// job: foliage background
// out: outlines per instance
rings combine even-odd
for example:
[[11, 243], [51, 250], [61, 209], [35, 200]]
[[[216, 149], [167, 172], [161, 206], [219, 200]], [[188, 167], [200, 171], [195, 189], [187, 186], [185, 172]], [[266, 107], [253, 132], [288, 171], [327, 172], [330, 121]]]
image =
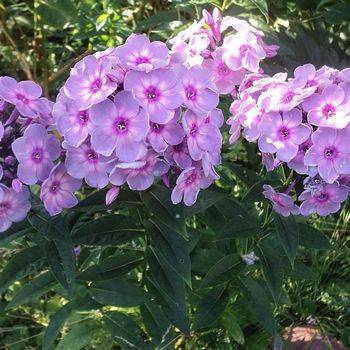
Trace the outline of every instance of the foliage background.
[[[0, 75], [10, 75], [20, 79], [33, 79], [43, 85], [46, 96], [54, 98], [57, 88], [61, 85], [75, 61], [94, 51], [121, 44], [131, 32], [145, 32], [155, 39], [165, 40], [187, 26], [194, 19], [199, 19], [203, 8], [211, 9], [216, 5], [227, 15], [232, 15], [249, 20], [265, 32], [269, 42], [280, 45], [280, 55], [264, 66], [268, 73], [283, 71], [292, 72], [297, 65], [310, 62], [319, 67], [325, 64], [338, 68], [350, 67], [350, 3], [345, 0], [259, 0], [215, 1], [199, 0], [187, 1], [175, 0], [171, 1], [61, 0], [9, 1], [0, 1]], [[282, 290], [283, 303], [274, 303], [273, 313], [278, 321], [280, 335], [284, 327], [307, 324], [308, 315], [314, 317], [321, 332], [335, 337], [350, 347], [350, 244], [348, 207], [344, 206], [340, 214], [323, 220], [314, 219], [315, 226], [329, 237], [332, 248], [328, 250], [310, 250], [307, 246], [328, 245], [323, 241], [305, 243], [299, 250], [298, 263], [303, 267], [286, 276]], [[200, 307], [205, 310], [215, 300], [215, 310], [223, 311], [219, 321], [208, 323], [202, 332], [192, 332], [190, 336], [174, 335], [172, 346], [185, 349], [266, 349], [280, 338], [273, 336], [252, 317], [240, 294], [233, 288], [227, 296], [220, 286], [214, 288], [204, 304], [198, 304], [199, 295], [192, 294], [188, 296], [194, 316]], [[0, 349], [37, 349], [41, 347], [45, 329], [51, 317], [70, 299], [61, 286], [57, 286], [27, 302], [9, 310], [4, 309], [16, 293], [42, 269], [45, 263], [40, 258], [17, 276], [17, 281], [7, 289], [0, 282]], [[98, 349], [117, 348], [103, 322], [101, 312], [83, 308], [71, 315], [58, 338], [58, 349]], [[263, 175], [256, 149], [253, 145], [242, 142], [236, 147], [224, 146], [224, 159], [231, 165], [222, 167], [222, 179], [216, 186], [224, 192], [231, 193], [239, 199], [247, 196], [258, 174]], [[191, 255], [192, 274], [204, 276], [212, 265], [231, 252], [248, 253], [254, 239], [211, 244], [209, 233], [204, 230], [206, 223], [201, 214], [205, 208], [198, 207], [196, 216], [187, 219], [190, 248], [199, 243], [200, 253]], [[0, 241], [0, 270], [4, 267], [16, 253], [28, 248], [31, 257], [38, 253], [32, 245], [38, 238], [33, 233], [30, 239], [19, 238], [11, 242]], [[132, 315], [141, 328], [150, 312], [130, 307], [125, 312]], [[91, 252], [106, 257], [117, 252], [108, 246], [101, 251], [97, 248]], [[134, 331], [129, 319], [119, 319], [119, 323]], [[242, 173], [232, 162], [245, 167], [249, 171]], [[139, 212], [124, 210], [131, 218]], [[159, 335], [172, 336], [160, 327]], [[259, 278], [261, 272], [251, 271]], [[223, 108], [227, 107], [227, 101], [222, 101]], [[282, 179], [286, 180], [286, 174], [279, 174]], [[127, 349], [128, 344], [118, 342]]]

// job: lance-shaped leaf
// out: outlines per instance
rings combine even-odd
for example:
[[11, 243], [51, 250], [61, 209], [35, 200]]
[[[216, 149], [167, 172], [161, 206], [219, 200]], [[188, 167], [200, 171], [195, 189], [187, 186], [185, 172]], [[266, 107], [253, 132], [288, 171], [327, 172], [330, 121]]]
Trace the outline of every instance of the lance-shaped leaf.
[[288, 258], [291, 264], [293, 265], [296, 255], [299, 243], [299, 228], [296, 222], [294, 217], [283, 217], [275, 213], [274, 218], [274, 222], [277, 235]]
[[169, 189], [159, 186], [153, 186], [148, 190], [141, 193], [141, 198], [143, 202], [146, 206], [156, 218], [162, 221], [170, 226], [180, 234], [184, 234], [185, 228], [185, 221], [184, 216], [183, 209], [181, 205], [174, 205], [171, 200], [171, 192]]
[[30, 281], [15, 293], [10, 303], [7, 305], [6, 310], [10, 309], [17, 306], [24, 304], [30, 300], [36, 298], [40, 296], [46, 292], [53, 286], [57, 283], [57, 282], [53, 274], [49, 270], [37, 276]]
[[159, 295], [158, 303], [160, 303], [164, 312], [165, 312], [167, 318], [178, 328], [185, 334], [189, 334], [190, 330], [189, 322], [187, 314], [186, 296], [184, 283], [175, 272], [166, 265], [161, 265], [154, 254], [152, 248], [146, 249], [147, 260], [149, 264], [150, 270], [152, 276], [148, 278], [148, 280], [151, 286]]
[[3, 246], [8, 243], [20, 237], [24, 236], [24, 235], [33, 231], [32, 227], [25, 221], [23, 221], [18, 223], [14, 223], [9, 229], [4, 232], [3, 231], [0, 235], [0, 246]]
[[140, 264], [144, 259], [142, 252], [122, 252], [108, 258], [90, 267], [78, 275], [76, 279], [80, 280], [101, 281], [115, 278], [127, 273], [132, 270]]
[[76, 257], [74, 251], [74, 247], [69, 238], [65, 241], [61, 240], [52, 240], [47, 242], [44, 247], [46, 258], [49, 264], [51, 270], [58, 282], [66, 289], [69, 294], [72, 294], [75, 283], [76, 263]]
[[42, 248], [39, 246], [34, 246], [22, 250], [18, 253], [14, 254], [8, 263], [3, 270], [0, 275], [0, 293], [4, 291], [8, 287], [15, 281], [20, 279], [28, 275], [32, 271], [35, 264], [39, 262], [43, 258], [42, 253]]
[[237, 254], [231, 254], [222, 258], [215, 264], [209, 269], [203, 280], [201, 284], [201, 288], [204, 288], [221, 284], [226, 282], [237, 276], [241, 272], [242, 272], [245, 267], [245, 265], [242, 261], [241, 257]]
[[132, 317], [122, 313], [113, 311], [105, 313], [103, 319], [106, 324], [107, 328], [113, 337], [116, 343], [120, 345], [124, 349], [133, 349], [142, 350], [146, 349], [147, 344], [146, 344], [142, 335], [143, 333], [141, 329], [133, 319]]
[[196, 311], [194, 315], [194, 330], [197, 331], [201, 329], [206, 328], [212, 325], [221, 315], [224, 311], [227, 305], [229, 299], [229, 295], [228, 290], [226, 285], [222, 285], [213, 288], [206, 292], [206, 293], [200, 300], [196, 308]]
[[270, 291], [276, 303], [278, 303], [280, 299], [282, 288], [283, 274], [284, 274], [283, 270], [283, 266], [281, 260], [275, 250], [266, 244], [261, 243], [257, 247], [257, 253], [259, 258], [259, 262], [261, 263], [263, 270], [264, 276], [267, 282]]
[[145, 230], [136, 224], [135, 220], [126, 216], [117, 214], [115, 215], [108, 215], [86, 223], [78, 227], [78, 229], [73, 232], [72, 237], [73, 242], [77, 244], [98, 245], [98, 246], [123, 244], [124, 243], [144, 235]]
[[317, 229], [312, 226], [302, 223], [298, 223], [299, 231], [299, 235], [300, 245], [301, 245], [305, 247], [313, 249], [326, 250], [331, 249], [331, 245], [327, 236], [323, 234], [320, 230]]
[[97, 282], [92, 283], [91, 288], [89, 288], [89, 292], [95, 300], [104, 305], [109, 305], [113, 306], [126, 307], [138, 306], [143, 304], [150, 300], [150, 295], [146, 293], [144, 289], [138, 286], [134, 283], [124, 279], [119, 278], [110, 280]]
[[147, 231], [151, 237], [152, 250], [160, 264], [165, 266], [169, 269], [174, 271], [178, 276], [181, 279], [191, 288], [191, 265], [188, 247], [188, 242], [179, 234], [169, 226], [158, 220], [152, 219], [145, 224]]

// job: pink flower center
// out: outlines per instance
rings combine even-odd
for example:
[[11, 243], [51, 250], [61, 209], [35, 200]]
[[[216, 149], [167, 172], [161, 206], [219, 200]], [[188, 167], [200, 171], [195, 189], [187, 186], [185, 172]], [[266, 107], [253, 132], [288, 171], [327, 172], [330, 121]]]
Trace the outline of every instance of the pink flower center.
[[222, 63], [219, 64], [218, 68], [218, 72], [220, 75], [224, 75], [224, 76], [229, 74], [230, 72], [230, 71], [226, 64], [222, 62]]
[[337, 153], [337, 151], [334, 147], [330, 146], [324, 149], [324, 157], [328, 159], [331, 159], [335, 157]]
[[101, 89], [102, 85], [102, 80], [100, 78], [96, 78], [92, 83], [91, 81], [90, 88], [90, 92], [92, 93], [96, 93]]
[[124, 133], [128, 131], [128, 120], [127, 120], [123, 118], [118, 118], [118, 119], [115, 124], [115, 126], [117, 133]]
[[11, 209], [11, 205], [10, 202], [0, 202], [0, 214], [4, 214], [5, 213], [10, 209]]
[[91, 150], [88, 150], [86, 154], [87, 158], [90, 163], [97, 163], [98, 161], [98, 155], [95, 151]]
[[241, 45], [239, 49], [240, 54], [242, 55], [250, 51], [250, 49], [249, 45]]
[[195, 100], [197, 95], [197, 91], [194, 87], [189, 85], [185, 87], [185, 92], [187, 99], [193, 101]]
[[315, 199], [319, 202], [324, 202], [328, 201], [330, 197], [328, 193], [324, 192], [320, 192], [315, 195]]
[[163, 130], [164, 126], [156, 123], [151, 123], [151, 127], [153, 131], [153, 132], [158, 133], [159, 133]]
[[151, 86], [147, 88], [145, 92], [146, 98], [147, 98], [149, 102], [155, 102], [159, 99], [160, 95], [160, 91], [155, 87], [153, 86]]
[[148, 57], [142, 56], [138, 56], [140, 57], [137, 57], [135, 61], [136, 65], [139, 65], [145, 63], [150, 63], [150, 58]]
[[57, 194], [59, 190], [60, 186], [60, 185], [59, 181], [53, 181], [49, 188], [50, 193], [53, 194]]
[[289, 138], [290, 134], [290, 133], [289, 129], [285, 126], [284, 126], [279, 129], [279, 137], [281, 140], [285, 140]]
[[20, 101], [25, 104], [28, 104], [29, 103], [29, 99], [28, 99], [22, 94], [21, 93], [17, 93], [16, 95], [16, 99]]
[[41, 162], [43, 158], [43, 149], [39, 148], [35, 148], [37, 149], [34, 149], [31, 155], [32, 160], [36, 163], [41, 163]]
[[79, 111], [78, 114], [78, 122], [83, 126], [85, 126], [88, 122], [89, 121], [88, 112], [87, 110], [82, 110], [84, 111]]
[[290, 91], [286, 93], [283, 97], [282, 101], [285, 103], [287, 103], [291, 101], [295, 95], [295, 93], [291, 91]]
[[196, 181], [198, 177], [196, 172], [193, 172], [186, 178], [185, 183], [187, 186], [192, 184]]
[[198, 127], [196, 123], [193, 123], [190, 130], [190, 134], [193, 138], [194, 137], [197, 135], [198, 131]]
[[317, 85], [317, 81], [313, 79], [309, 80], [307, 82], [307, 87], [312, 87]]
[[322, 111], [323, 115], [327, 118], [331, 117], [335, 115], [335, 112], [336, 110], [334, 106], [330, 104], [326, 104], [322, 109]]

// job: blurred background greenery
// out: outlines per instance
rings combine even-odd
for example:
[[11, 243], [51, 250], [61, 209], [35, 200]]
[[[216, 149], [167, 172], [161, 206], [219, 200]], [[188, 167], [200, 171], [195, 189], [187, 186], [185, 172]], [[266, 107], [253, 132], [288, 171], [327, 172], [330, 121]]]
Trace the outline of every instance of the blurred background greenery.
[[[199, 19], [203, 8], [210, 10], [215, 6], [221, 9], [225, 15], [233, 15], [248, 20], [266, 33], [267, 42], [280, 45], [280, 55], [263, 66], [268, 73], [280, 71], [292, 72], [297, 65], [310, 62], [319, 67], [325, 64], [338, 68], [350, 67], [350, 4], [348, 0], [297, 0], [293, 1], [277, 0], [196, 0], [188, 1], [174, 0], [170, 1], [154, 0], [147, 1], [131, 0], [51, 0], [17, 1], [1, 0], [0, 5], [0, 75], [11, 75], [18, 79], [33, 79], [44, 86], [45, 95], [54, 99], [57, 89], [68, 74], [70, 68], [77, 60], [94, 51], [121, 44], [131, 32], [147, 33], [154, 39], [167, 40], [188, 25], [195, 19]], [[275, 310], [276, 317], [286, 326], [305, 325], [309, 315], [314, 317], [321, 331], [343, 341], [345, 345], [350, 346], [350, 256], [349, 213], [346, 205], [338, 216], [319, 221], [318, 225], [330, 238], [333, 245], [330, 251], [311, 252], [305, 249], [302, 257], [304, 262], [314, 268], [302, 281], [290, 280], [283, 286], [290, 298], [284, 306]], [[0, 299], [0, 349], [39, 349], [44, 330], [51, 315], [66, 301], [54, 294], [42, 297], [28, 305], [6, 313], [1, 310], [11, 296], [3, 293]], [[71, 335], [58, 345], [60, 349], [106, 349], [113, 348], [112, 342], [99, 323], [99, 314], [81, 314], [70, 320], [65, 332], [71, 331]], [[226, 155], [249, 168], [259, 171], [260, 164], [255, 149], [241, 142], [236, 148], [228, 147], [223, 150]], [[268, 349], [271, 342], [270, 336], [247, 325], [244, 329], [245, 345], [240, 347], [239, 341], [234, 342], [237, 349]], [[187, 342], [187, 349], [232, 349], [226, 346], [227, 335], [214, 332], [203, 337], [195, 343]], [[0, 269], [6, 264], [12, 253], [22, 246], [13, 245], [9, 247], [0, 247]], [[91, 327], [89, 340], [78, 336], [86, 333], [86, 327]], [[19, 282], [11, 288], [10, 294], [19, 287]], [[86, 325], [85, 320], [94, 321]], [[238, 341], [241, 334], [235, 334]]]

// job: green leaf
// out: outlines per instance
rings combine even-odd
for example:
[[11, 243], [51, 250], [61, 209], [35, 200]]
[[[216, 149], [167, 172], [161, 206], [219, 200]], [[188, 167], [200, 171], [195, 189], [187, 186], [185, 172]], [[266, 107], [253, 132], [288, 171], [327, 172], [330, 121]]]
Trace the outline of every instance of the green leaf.
[[46, 258], [49, 264], [51, 270], [58, 282], [67, 290], [68, 294], [72, 294], [75, 283], [76, 261], [76, 257], [74, 252], [74, 248], [72, 244], [68, 238], [67, 241], [53, 240], [46, 243], [44, 247]]
[[161, 265], [158, 261], [151, 248], [146, 250], [146, 254], [152, 276], [147, 279], [156, 292], [158, 292], [160, 298], [159, 302], [168, 319], [185, 334], [189, 334], [190, 330], [189, 321], [187, 315], [186, 297], [184, 283], [182, 279], [180, 279], [176, 273], [166, 265]]
[[36, 298], [40, 296], [46, 292], [53, 286], [57, 283], [57, 282], [53, 274], [49, 270], [39, 275], [34, 278], [15, 293], [10, 303], [7, 305], [6, 310], [8, 310], [14, 307], [24, 304], [30, 300]]
[[27, 217], [29, 222], [36, 231], [45, 237], [49, 237], [56, 240], [61, 240], [65, 242], [69, 236], [68, 228], [65, 223], [60, 217], [52, 218], [48, 217], [46, 213], [40, 212], [36, 213], [30, 212]]
[[110, 280], [97, 282], [92, 283], [91, 288], [89, 288], [89, 292], [92, 296], [94, 300], [104, 305], [107, 305], [123, 307], [129, 307], [138, 306], [143, 304], [150, 300], [150, 296], [140, 287], [129, 281], [118, 278]]
[[133, 218], [122, 215], [114, 214], [112, 215], [104, 216], [98, 219], [86, 223], [78, 227], [78, 229], [73, 232], [72, 237], [73, 242], [77, 244], [98, 245], [98, 246], [122, 244], [126, 242], [137, 238], [145, 234], [144, 229], [138, 226]]
[[235, 216], [237, 217], [233, 217], [228, 221], [227, 221], [222, 225], [220, 231], [216, 232], [217, 236], [216, 240], [237, 239], [237, 238], [242, 239], [247, 238], [258, 235], [261, 229], [257, 222], [254, 218], [249, 216], [243, 217]]
[[101, 281], [115, 278], [127, 273], [132, 270], [140, 264], [144, 259], [143, 254], [139, 252], [129, 252], [127, 253], [123, 252], [107, 258], [99, 263], [90, 267], [78, 275], [76, 279], [80, 280]]
[[301, 245], [305, 247], [313, 249], [326, 250], [331, 249], [331, 245], [326, 235], [325, 235], [319, 230], [315, 228], [314, 227], [303, 223], [299, 223], [298, 225], [299, 229], [299, 235], [300, 245]]
[[258, 8], [261, 13], [263, 14], [266, 19], [267, 23], [269, 19], [268, 10], [268, 5], [266, 1], [267, 0], [249, 0], [254, 6]]
[[192, 216], [197, 214], [202, 213], [207, 209], [209, 208], [219, 201], [228, 196], [227, 195], [227, 194], [218, 189], [214, 187], [211, 189], [206, 189], [205, 191], [201, 191], [195, 204], [189, 207], [186, 207], [184, 210], [185, 217], [192, 217]]
[[259, 260], [262, 266], [263, 270], [264, 276], [267, 282], [267, 284], [276, 303], [278, 303], [280, 299], [282, 289], [283, 275], [283, 270], [282, 263], [278, 255], [275, 250], [266, 244], [260, 243], [262, 244], [257, 245], [257, 253], [260, 260]]
[[290, 216], [291, 217], [283, 217], [277, 214], [274, 214], [274, 218], [275, 228], [280, 241], [291, 264], [293, 265], [296, 255], [299, 243], [299, 229], [294, 217]]
[[184, 234], [185, 228], [185, 222], [183, 210], [181, 206], [172, 204], [171, 199], [171, 191], [166, 188], [158, 186], [153, 186], [148, 190], [141, 193], [141, 198], [143, 202], [156, 218], [160, 220], [170, 226], [180, 234]]
[[[158, 349], [167, 344], [171, 342], [176, 336], [169, 321], [164, 314], [162, 309], [154, 302], [150, 302], [141, 306], [140, 309], [143, 321], [146, 327], [147, 333], [151, 336], [154, 347]], [[168, 350], [168, 347], [163, 348]]]
[[225, 164], [239, 179], [245, 183], [250, 187], [257, 183], [262, 181], [263, 179], [255, 172], [240, 165], [233, 163], [229, 163], [227, 162], [223, 164]]
[[35, 263], [42, 259], [42, 248], [38, 246], [35, 246], [21, 250], [19, 253], [14, 254], [3, 270], [0, 275], [0, 293], [1, 293], [10, 286], [13, 282], [22, 278], [28, 275], [32, 270]]
[[91, 345], [93, 340], [97, 335], [101, 331], [102, 325], [99, 321], [95, 320], [90, 320], [81, 323], [75, 324], [63, 338], [59, 343], [56, 349], [59, 350], [79, 350], [87, 347], [88, 349]]
[[272, 311], [269, 299], [264, 290], [258, 282], [253, 279], [249, 277], [239, 278], [245, 289], [246, 294], [250, 296], [249, 302], [252, 309], [254, 315], [264, 328], [272, 334], [276, 334], [276, 323]]
[[50, 322], [45, 332], [42, 343], [42, 349], [47, 350], [51, 349], [57, 336], [67, 320], [73, 312], [78, 310], [93, 309], [97, 308], [99, 305], [88, 296], [75, 300], [70, 301], [66, 304], [60, 309], [51, 317]]
[[246, 267], [243, 263], [239, 254], [231, 254], [224, 257], [218, 261], [215, 265], [211, 267], [202, 281], [201, 288], [213, 286], [224, 283], [230, 280], [243, 270]]
[[78, 13], [77, 9], [72, 1], [73, 0], [41, 0], [38, 9], [38, 11], [46, 24], [53, 25], [58, 27], [62, 27], [64, 23], [65, 24], [71, 21], [76, 23], [76, 14]]
[[191, 264], [188, 247], [188, 242], [179, 234], [169, 226], [158, 220], [152, 219], [145, 223], [147, 231], [151, 237], [151, 243], [153, 252], [159, 262], [163, 266], [167, 266], [167, 268], [173, 270], [178, 276], [181, 279], [191, 288]]
[[245, 339], [244, 334], [236, 318], [230, 310], [225, 310], [221, 317], [221, 321], [229, 335], [234, 339], [234, 341], [241, 345], [245, 344]]
[[28, 224], [26, 221], [23, 221], [19, 223], [14, 223], [9, 229], [4, 232], [3, 231], [0, 235], [0, 246], [3, 246], [12, 241], [29, 233], [33, 230], [32, 229]]
[[316, 279], [316, 275], [311, 268], [300, 261], [296, 260], [294, 264], [293, 269], [287, 269], [287, 273], [290, 277], [301, 280], [314, 280]]
[[229, 299], [229, 295], [228, 290], [226, 285], [215, 287], [208, 291], [204, 296], [199, 302], [196, 308], [196, 311], [194, 315], [194, 323], [193, 327], [195, 331], [197, 331], [210, 326], [219, 318], [224, 311], [227, 305]]
[[107, 191], [107, 189], [99, 190], [93, 193], [80, 202], [75, 208], [86, 211], [95, 210], [95, 211], [99, 210], [114, 209], [120, 206], [126, 207], [127, 206], [131, 206], [138, 205], [142, 204], [139, 194], [137, 192], [128, 190], [122, 190], [119, 194], [117, 200], [107, 207], [105, 203], [105, 199]]
[[146, 346], [145, 342], [142, 336], [142, 331], [132, 317], [122, 313], [118, 312], [108, 312], [104, 314], [104, 320], [106, 324], [107, 328], [114, 338], [115, 341], [124, 349], [136, 350], [134, 349], [145, 350]]

